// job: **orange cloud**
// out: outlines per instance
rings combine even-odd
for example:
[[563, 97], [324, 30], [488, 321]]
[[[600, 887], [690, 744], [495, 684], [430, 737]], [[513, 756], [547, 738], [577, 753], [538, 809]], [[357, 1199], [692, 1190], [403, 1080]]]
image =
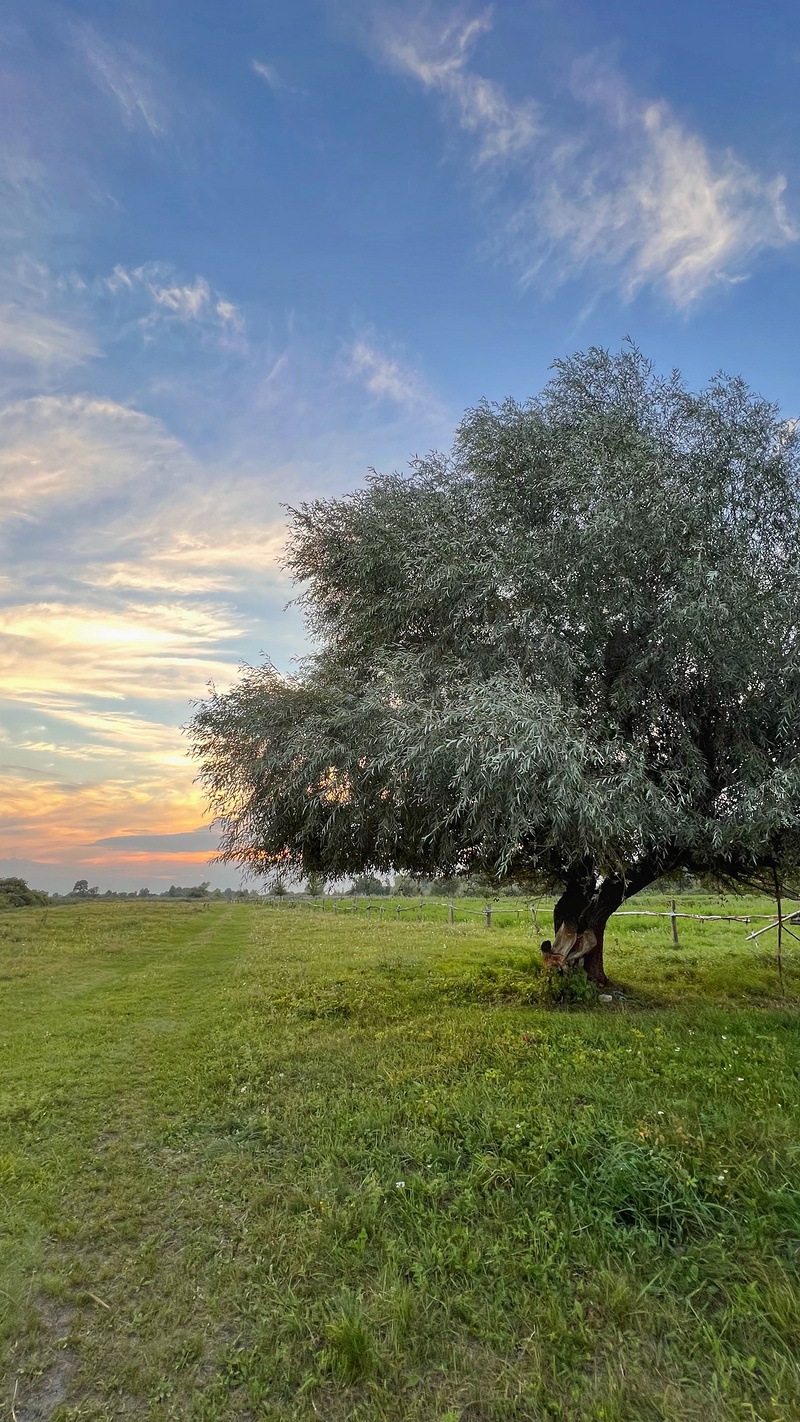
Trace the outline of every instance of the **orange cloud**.
[[[21, 769], [0, 771], [0, 794], [3, 810], [0, 826], [0, 854], [9, 857], [29, 857], [51, 863], [72, 862], [76, 855], [93, 862], [119, 863], [119, 853], [92, 847], [92, 841], [115, 834], [175, 833], [196, 827], [206, 818], [202, 792], [192, 782], [192, 768], [185, 760], [173, 768], [172, 772], [103, 780], [66, 782]], [[208, 856], [199, 855], [198, 862]]]

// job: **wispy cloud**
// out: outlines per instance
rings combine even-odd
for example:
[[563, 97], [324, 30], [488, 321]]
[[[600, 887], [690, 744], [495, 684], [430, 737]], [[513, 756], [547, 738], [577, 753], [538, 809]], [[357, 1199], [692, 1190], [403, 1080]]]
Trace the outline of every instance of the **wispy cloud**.
[[[134, 711], [122, 709], [99, 709], [65, 692], [63, 687], [55, 691], [31, 691], [30, 695], [21, 694], [20, 701], [32, 708], [38, 724], [31, 724], [26, 734], [15, 740], [15, 749], [75, 761], [93, 762], [111, 759], [119, 762], [122, 752], [126, 765], [179, 766], [185, 762], [185, 748], [176, 727], [163, 724]], [[77, 737], [70, 738], [71, 732], [78, 732]]]
[[148, 853], [161, 850], [176, 852], [188, 851], [197, 853], [204, 852], [207, 856], [216, 851], [220, 836], [212, 827], [203, 827], [195, 830], [170, 834], [146, 833], [108, 836], [95, 841], [91, 847], [106, 847], [119, 850], [137, 850]]
[[398, 358], [381, 350], [369, 333], [357, 339], [350, 348], [348, 369], [351, 377], [360, 381], [375, 398], [388, 400], [398, 407], [422, 416], [437, 420], [442, 418], [442, 408], [421, 373]]
[[36, 767], [4, 795], [0, 826], [0, 853], [72, 856], [93, 832], [182, 831], [203, 819], [202, 800], [178, 725], [188, 717], [190, 698], [203, 695], [210, 679], [223, 687], [232, 681], [256, 619], [241, 607], [246, 587], [258, 588], [258, 610], [272, 594], [279, 608], [288, 594], [276, 565], [284, 537], [283, 521], [265, 498], [264, 479], [202, 465], [155, 419], [113, 401], [47, 395], [17, 402], [0, 413], [0, 507], [10, 533], [4, 565], [13, 575], [0, 578], [0, 670], [3, 758]]
[[112, 295], [146, 296], [150, 309], [138, 320], [142, 327], [152, 327], [160, 322], [193, 323], [199, 327], [214, 330], [229, 342], [241, 347], [245, 332], [245, 321], [240, 309], [218, 292], [213, 290], [205, 277], [197, 276], [190, 282], [180, 282], [170, 269], [159, 263], [151, 263], [129, 270], [118, 264], [110, 275], [104, 279], [103, 286]]
[[451, 18], [436, 26], [421, 18], [415, 19], [406, 11], [382, 11], [379, 27], [380, 40], [386, 57], [395, 67], [419, 80], [426, 88], [444, 96], [460, 127], [475, 137], [477, 164], [501, 161], [528, 152], [540, 130], [539, 106], [531, 97], [519, 102], [511, 100], [501, 85], [474, 72], [469, 64], [476, 41], [492, 26], [489, 12], [469, 19]]
[[[285, 522], [281, 520], [271, 524], [243, 523], [241, 505], [245, 500], [243, 489], [238, 486], [236, 506], [232, 509], [223, 494], [201, 500], [201, 509], [195, 509], [185, 523], [194, 523], [196, 528], [185, 527], [177, 533], [166, 525], [176, 516], [174, 508], [166, 509], [161, 528], [153, 527], [147, 549], [135, 559], [123, 559], [87, 566], [83, 578], [93, 587], [163, 594], [190, 595], [239, 590], [253, 577], [261, 584], [284, 582], [280, 562], [286, 538]], [[210, 526], [203, 516], [203, 509], [211, 520]], [[252, 498], [257, 498], [257, 489], [252, 487]]]
[[146, 128], [152, 136], [159, 137], [166, 131], [168, 117], [168, 105], [165, 99], [163, 83], [158, 83], [151, 58], [129, 45], [118, 51], [102, 39], [92, 27], [87, 25], [81, 31], [81, 45], [89, 72], [96, 83], [116, 101], [124, 123], [129, 129]]
[[185, 700], [192, 695], [200, 695], [209, 679], [227, 680], [235, 673], [233, 646], [243, 630], [225, 609], [199, 604], [120, 601], [116, 606], [92, 606], [83, 600], [76, 604], [50, 603], [21, 604], [0, 610], [0, 657], [4, 698], [40, 705], [43, 697], [61, 696], [66, 688], [74, 695], [107, 699]]
[[62, 518], [65, 505], [73, 510], [82, 503], [137, 488], [138, 494], [186, 471], [192, 465], [181, 445], [153, 418], [113, 401], [75, 396], [40, 396], [11, 404], [0, 412], [0, 523], [20, 517], [39, 521]]
[[[574, 67], [573, 91], [577, 101], [591, 113], [593, 131], [584, 130], [579, 148], [554, 151], [543, 175], [539, 196], [543, 230], [553, 250], [565, 252], [567, 261], [583, 268], [597, 260], [619, 270], [624, 293], [629, 296], [645, 284], [661, 284], [677, 307], [686, 308], [714, 284], [739, 279], [762, 248], [783, 246], [799, 236], [784, 207], [785, 178], [764, 178], [731, 153], [713, 154], [700, 136], [683, 127], [666, 103], [641, 100], [617, 72], [591, 59]], [[521, 262], [525, 260], [524, 220], [535, 216], [529, 209], [517, 229]]]
[[647, 284], [661, 288], [676, 307], [684, 310], [716, 283], [729, 283], [745, 275], [759, 252], [795, 241], [800, 234], [785, 210], [783, 176], [763, 177], [730, 152], [716, 153], [676, 117], [666, 102], [640, 99], [617, 71], [591, 58], [574, 66], [569, 105], [547, 110], [533, 98], [513, 99], [502, 85], [477, 73], [473, 64], [473, 48], [490, 26], [490, 13], [436, 20], [428, 7], [417, 19], [407, 8], [379, 10], [374, 30], [384, 60], [443, 98], [448, 119], [472, 138], [482, 195], [491, 201], [496, 241], [527, 283], [541, 272], [563, 278], [591, 269], [600, 281], [613, 280], [627, 298]]
[[267, 83], [275, 95], [282, 95], [307, 97], [306, 91], [291, 84], [282, 76], [277, 67], [273, 64], [255, 58], [250, 61], [251, 70]]
[[68, 324], [38, 311], [26, 309], [13, 303], [0, 305], [0, 359], [29, 366], [47, 367], [66, 367], [80, 364], [100, 353], [94, 340], [86, 330]]
[[264, 79], [271, 89], [276, 92], [289, 88], [281, 78], [275, 66], [259, 60], [253, 59], [251, 63], [252, 70], [263, 79]]

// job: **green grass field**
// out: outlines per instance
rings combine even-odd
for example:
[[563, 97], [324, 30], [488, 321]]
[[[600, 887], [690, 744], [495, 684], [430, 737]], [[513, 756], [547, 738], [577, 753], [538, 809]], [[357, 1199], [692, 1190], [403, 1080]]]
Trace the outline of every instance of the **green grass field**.
[[2, 1404], [15, 1419], [320, 1419], [324, 1422], [501, 1422], [505, 1419], [557, 1419], [561, 1422], [760, 1422], [800, 1419], [800, 945], [789, 940], [781, 993], [772, 956], [739, 925], [681, 923], [682, 948], [671, 948], [668, 920], [617, 918], [607, 930], [607, 967], [619, 992], [611, 1003], [542, 1006], [535, 939], [527, 922], [408, 922], [256, 905], [126, 903], [4, 913], [0, 918], [0, 1224]]

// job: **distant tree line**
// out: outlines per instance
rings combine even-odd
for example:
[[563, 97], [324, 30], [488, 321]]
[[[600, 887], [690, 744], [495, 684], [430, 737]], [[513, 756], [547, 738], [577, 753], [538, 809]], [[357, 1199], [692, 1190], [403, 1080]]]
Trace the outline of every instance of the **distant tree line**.
[[155, 892], [146, 887], [129, 891], [107, 890], [101, 894], [98, 886], [90, 886], [86, 879], [77, 880], [71, 891], [65, 894], [51, 893], [30, 888], [24, 879], [16, 877], [0, 879], [0, 910], [31, 906], [60, 905], [90, 901], [146, 900], [186, 900], [235, 901], [239, 902], [256, 901], [262, 897], [257, 890], [237, 889], [211, 889], [209, 881], [190, 886], [171, 885], [167, 891]]
[[[34, 906], [63, 905], [89, 901], [158, 900], [194, 900], [240, 902], [258, 902], [263, 896], [263, 891], [243, 889], [211, 889], [209, 881], [189, 886], [171, 885], [166, 891], [154, 892], [146, 887], [129, 891], [106, 890], [101, 894], [97, 886], [90, 886], [87, 880], [78, 880], [68, 894], [52, 893], [30, 888], [22, 877], [0, 878], [0, 910]], [[341, 897], [357, 896], [374, 897], [387, 896], [417, 898], [427, 896], [449, 899], [464, 897], [495, 898], [500, 894], [497, 885], [481, 876], [456, 876], [434, 879], [403, 874], [396, 875], [392, 884], [366, 872], [355, 877], [349, 885], [340, 889], [327, 885], [328, 894]], [[644, 892], [674, 895], [689, 892], [718, 892], [726, 887], [713, 881], [686, 874], [659, 880]], [[326, 891], [326, 883], [321, 877], [312, 875], [305, 884], [290, 890], [283, 881], [275, 881], [267, 891], [270, 896], [322, 896]], [[503, 897], [530, 896], [522, 887], [508, 884], [502, 887]]]

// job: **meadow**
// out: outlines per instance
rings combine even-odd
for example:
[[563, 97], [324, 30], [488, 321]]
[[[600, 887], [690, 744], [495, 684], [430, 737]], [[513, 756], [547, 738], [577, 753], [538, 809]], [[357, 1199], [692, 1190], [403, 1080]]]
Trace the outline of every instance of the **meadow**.
[[[791, 1422], [800, 1412], [800, 943], [787, 940], [782, 984], [775, 973], [774, 933], [747, 944], [745, 925], [681, 921], [679, 949], [664, 918], [614, 918], [605, 936], [613, 1000], [554, 1002], [538, 966], [537, 937], [523, 914], [448, 923], [445, 908], [379, 917], [245, 904], [141, 902], [12, 911], [0, 915], [0, 1401], [14, 1422], [120, 1419], [291, 1422], [535, 1422]], [[681, 910], [769, 912], [769, 902], [682, 899]]]

